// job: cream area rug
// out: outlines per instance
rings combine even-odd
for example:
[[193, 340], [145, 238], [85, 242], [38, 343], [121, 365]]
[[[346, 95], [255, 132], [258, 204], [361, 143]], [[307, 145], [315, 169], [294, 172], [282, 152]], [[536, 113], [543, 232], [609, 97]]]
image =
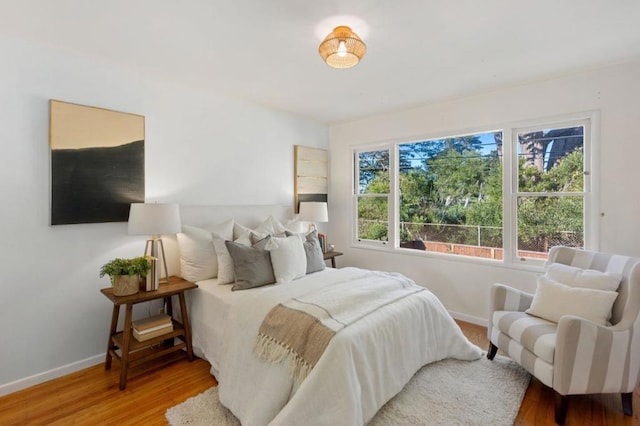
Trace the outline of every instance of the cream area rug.
[[[492, 362], [483, 357], [472, 362], [449, 359], [425, 366], [415, 375], [402, 391], [383, 406], [369, 424], [372, 426], [403, 425], [513, 425], [530, 379], [529, 374], [517, 364], [505, 357], [497, 356]], [[166, 411], [166, 418], [171, 426], [193, 426], [208, 425], [235, 426], [241, 424], [230, 411], [220, 404], [216, 386]]]

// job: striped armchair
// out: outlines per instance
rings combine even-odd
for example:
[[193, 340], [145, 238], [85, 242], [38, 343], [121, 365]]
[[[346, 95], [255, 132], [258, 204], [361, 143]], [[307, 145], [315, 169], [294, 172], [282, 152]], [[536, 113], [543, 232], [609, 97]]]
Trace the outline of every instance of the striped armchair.
[[554, 262], [577, 267], [621, 274], [623, 278], [618, 289], [618, 296], [613, 306], [610, 326], [602, 326], [585, 319], [568, 315], [561, 317], [557, 324], [525, 313], [531, 304], [534, 296], [501, 284], [492, 286], [488, 333], [490, 345], [487, 357], [492, 360], [499, 348], [543, 383], [556, 391], [555, 419], [558, 424], [564, 424], [567, 410], [567, 395], [579, 394], [620, 393], [624, 415], [632, 416], [632, 395], [640, 380], [640, 259], [558, 246], [550, 250], [547, 265]]

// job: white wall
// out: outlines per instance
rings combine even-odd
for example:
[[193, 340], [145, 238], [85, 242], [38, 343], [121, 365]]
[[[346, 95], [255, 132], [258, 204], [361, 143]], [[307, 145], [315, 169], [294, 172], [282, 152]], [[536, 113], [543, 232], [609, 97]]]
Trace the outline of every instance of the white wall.
[[[487, 318], [489, 290], [493, 282], [509, 283], [526, 291], [535, 291], [535, 273], [452, 258], [447, 260], [431, 257], [397, 254], [351, 247], [351, 213], [352, 147], [361, 144], [402, 139], [410, 140], [427, 135], [435, 136], [455, 133], [465, 129], [492, 130], [499, 127], [501, 123], [515, 122], [592, 110], [601, 110], [599, 201], [604, 216], [600, 218], [600, 250], [640, 257], [640, 199], [638, 186], [640, 175], [640, 62], [634, 62], [552, 80], [514, 87], [480, 95], [411, 109], [332, 126], [330, 130], [330, 225], [329, 238], [345, 255], [339, 263], [377, 269], [401, 271], [432, 290], [450, 311], [461, 313], [460, 318], [481, 321]], [[429, 80], [427, 71], [424, 80], [415, 84], [438, 84]]]
[[[146, 201], [178, 202], [184, 204], [290, 204], [293, 199], [293, 144], [328, 148], [328, 128], [322, 124], [248, 103], [196, 91], [69, 52], [34, 45], [12, 39], [0, 38], [0, 141], [2, 148], [0, 179], [2, 202], [0, 209], [0, 257], [2, 264], [0, 279], [0, 322], [3, 326], [0, 354], [0, 395], [52, 376], [57, 372], [24, 379], [60, 367], [63, 372], [101, 361], [105, 350], [112, 306], [98, 291], [110, 282], [98, 276], [100, 266], [111, 258], [138, 255], [144, 250], [144, 238], [126, 236], [126, 223], [49, 226], [49, 189], [48, 100], [53, 99], [141, 114], [146, 117]], [[137, 315], [146, 314], [146, 306], [138, 306]]]

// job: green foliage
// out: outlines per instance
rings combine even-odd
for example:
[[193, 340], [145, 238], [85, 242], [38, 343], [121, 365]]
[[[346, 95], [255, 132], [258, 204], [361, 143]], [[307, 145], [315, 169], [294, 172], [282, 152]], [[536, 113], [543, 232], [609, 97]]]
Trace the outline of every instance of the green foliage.
[[[570, 234], [583, 235], [583, 197], [560, 197], [546, 196], [544, 197], [521, 197], [518, 201], [518, 231], [519, 239], [526, 245], [535, 242], [539, 245], [549, 246], [564, 239], [563, 235]], [[521, 170], [519, 182], [521, 192], [583, 192], [584, 179], [583, 172], [583, 152], [577, 149], [558, 161], [555, 166], [545, 173], [539, 171], [534, 167], [521, 165]]]
[[378, 171], [365, 188], [364, 193], [371, 194], [388, 194], [390, 191], [390, 185], [389, 170], [383, 171]]
[[388, 226], [387, 222], [388, 212], [388, 197], [363, 197], [358, 200], [358, 216], [362, 219], [359, 224], [358, 235], [361, 239], [377, 240], [388, 241]]
[[374, 179], [380, 179], [380, 175], [384, 175], [386, 172], [387, 182], [389, 175], [389, 150], [382, 150], [380, 151], [369, 151], [360, 153], [358, 157], [359, 167], [359, 185], [361, 189], [369, 186]]
[[440, 208], [439, 217], [441, 223], [465, 223], [466, 218], [464, 213], [470, 204], [481, 200], [488, 178], [499, 163], [497, 155], [490, 157], [482, 156], [479, 151], [465, 150], [461, 152], [455, 149], [447, 149], [440, 154], [427, 161], [429, 179], [434, 182], [434, 198], [436, 203]]
[[401, 195], [400, 210], [400, 222], [406, 222], [427, 223], [432, 221], [434, 218], [432, 206], [433, 202], [434, 183], [428, 176], [426, 171], [422, 169], [411, 169], [407, 171], [400, 173], [400, 191]]
[[467, 224], [474, 225], [498, 227], [502, 227], [503, 198], [502, 193], [502, 163], [497, 161], [491, 172], [486, 178], [485, 183], [479, 196], [478, 202], [470, 205], [467, 214]]
[[100, 273], [100, 277], [107, 275], [112, 278], [123, 275], [140, 275], [141, 277], [145, 277], [152, 266], [146, 257], [137, 257], [135, 258], [127, 259], [117, 258], [112, 260], [101, 267]]
[[[489, 156], [481, 155], [479, 151], [461, 150], [451, 146], [425, 161], [425, 167], [421, 169], [413, 168], [400, 173], [401, 202], [400, 207], [400, 221], [409, 222], [460, 224], [477, 224], [501, 226], [502, 201], [501, 164], [496, 153]], [[483, 216], [492, 217], [491, 223], [476, 222]], [[486, 203], [489, 196], [492, 203]], [[472, 212], [473, 221], [468, 217]]]
[[388, 228], [386, 224], [378, 223], [374, 223], [369, 229], [367, 233], [366, 239], [384, 241], [388, 241]]

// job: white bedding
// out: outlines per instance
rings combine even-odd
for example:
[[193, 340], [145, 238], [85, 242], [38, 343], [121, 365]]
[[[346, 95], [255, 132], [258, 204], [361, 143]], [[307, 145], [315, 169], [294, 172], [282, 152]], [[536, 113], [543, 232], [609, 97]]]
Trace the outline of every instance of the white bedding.
[[208, 360], [212, 367], [211, 373], [218, 379], [220, 354], [222, 353], [223, 333], [227, 316], [235, 293], [231, 289], [233, 285], [219, 285], [217, 278], [197, 282], [198, 288], [187, 293], [189, 308], [190, 321], [192, 329], [192, 342], [195, 355]]
[[481, 350], [469, 342], [437, 298], [426, 290], [383, 307], [336, 334], [314, 368], [298, 388], [292, 380], [286, 363], [272, 364], [258, 359], [254, 353], [257, 331], [264, 317], [274, 305], [332, 282], [369, 273], [358, 268], [341, 268], [314, 273], [289, 283], [262, 287], [250, 290], [231, 292], [229, 286], [218, 285], [214, 279], [198, 283], [200, 287], [192, 296], [191, 310], [194, 350], [212, 364], [212, 372], [218, 380], [220, 400], [240, 419], [243, 425], [358, 425], [368, 422], [383, 404], [397, 394], [416, 372], [425, 364], [449, 357], [470, 360], [480, 358]]

